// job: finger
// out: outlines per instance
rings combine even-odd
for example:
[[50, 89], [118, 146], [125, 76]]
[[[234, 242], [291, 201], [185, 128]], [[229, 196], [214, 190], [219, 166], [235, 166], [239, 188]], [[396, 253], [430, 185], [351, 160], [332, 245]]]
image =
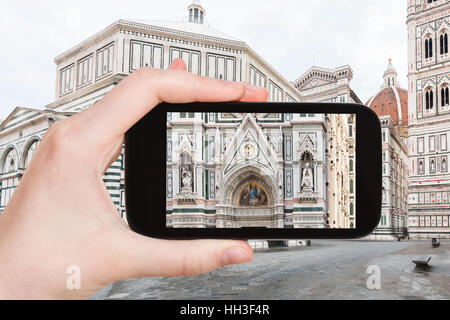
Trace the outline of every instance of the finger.
[[267, 101], [268, 96], [268, 92], [265, 88], [253, 86], [248, 83], [245, 83], [246, 90], [244, 96], [238, 101], [247, 102], [263, 102]]
[[187, 69], [185, 62], [181, 59], [177, 58], [176, 59], [175, 58], [171, 64], [168, 69], [171, 70], [181, 70], [186, 71]]
[[122, 152], [122, 148], [124, 143], [124, 139], [123, 138], [119, 140], [118, 139], [117, 143], [113, 144], [112, 145], [107, 152], [108, 153], [104, 156], [107, 160], [107, 162], [102, 162], [106, 164], [101, 171], [103, 175], [109, 167], [118, 159]]
[[198, 76], [181, 70], [160, 70], [148, 68], [141, 68], [122, 81], [97, 103], [83, 112], [72, 117], [72, 121], [78, 121], [77, 126], [82, 129], [78, 130], [87, 136], [84, 143], [100, 144], [108, 143], [121, 136], [133, 125], [155, 106], [163, 101], [174, 103], [185, 103], [197, 101], [202, 102], [208, 101], [213, 102], [236, 101], [241, 99], [245, 93], [245, 85], [241, 83], [226, 81]]
[[227, 265], [244, 263], [253, 260], [253, 251], [250, 247], [247, 242], [235, 240], [164, 240], [144, 237], [133, 233], [131, 239], [122, 243], [123, 255], [121, 259], [125, 257], [126, 265], [125, 272], [127, 277], [164, 276], [182, 276], [195, 275], [211, 271]]

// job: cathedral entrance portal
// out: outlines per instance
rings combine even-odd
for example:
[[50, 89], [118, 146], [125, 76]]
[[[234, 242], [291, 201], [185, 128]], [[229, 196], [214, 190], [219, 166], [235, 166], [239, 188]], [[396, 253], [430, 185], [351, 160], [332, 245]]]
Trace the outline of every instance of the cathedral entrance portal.
[[222, 203], [217, 206], [216, 219], [217, 227], [229, 228], [250, 227], [258, 227], [275, 228], [280, 227], [280, 214], [282, 221], [283, 206], [276, 205], [276, 191], [272, 179], [268, 176], [262, 174], [255, 168], [247, 167], [243, 170], [238, 170], [225, 184], [224, 188], [225, 192], [222, 199]]

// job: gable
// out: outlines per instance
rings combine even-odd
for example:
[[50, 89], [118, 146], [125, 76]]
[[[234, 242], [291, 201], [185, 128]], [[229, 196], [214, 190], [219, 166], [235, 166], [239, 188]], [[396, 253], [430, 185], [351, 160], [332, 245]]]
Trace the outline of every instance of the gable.
[[37, 117], [46, 112], [43, 110], [34, 109], [21, 107], [16, 107], [0, 125], [0, 131], [8, 129], [21, 124], [24, 122], [32, 120]]
[[269, 172], [273, 174], [275, 171], [275, 166], [277, 161], [276, 156], [276, 152], [268, 141], [268, 137], [263, 133], [260, 126], [256, 122], [252, 116], [247, 115], [244, 119], [241, 125], [237, 130], [227, 147], [223, 160], [224, 166], [224, 176], [233, 171], [233, 169], [247, 165], [253, 165], [264, 168]]

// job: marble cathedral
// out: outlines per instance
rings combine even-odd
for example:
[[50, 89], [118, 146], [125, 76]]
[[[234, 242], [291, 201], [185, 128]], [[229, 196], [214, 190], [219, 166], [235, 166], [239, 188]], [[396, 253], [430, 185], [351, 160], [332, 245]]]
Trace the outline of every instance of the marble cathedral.
[[[338, 162], [345, 149], [354, 143], [354, 120], [328, 117], [322, 115], [238, 114], [172, 114], [167, 126], [170, 137], [167, 178], [168, 221], [172, 227], [190, 224], [207, 227], [246, 224], [250, 220], [228, 219], [227, 212], [238, 213], [240, 209], [232, 207], [239, 201], [250, 203], [250, 194], [257, 192], [260, 204], [265, 206], [254, 213], [258, 223], [267, 226], [290, 227], [350, 227], [354, 225], [354, 189], [350, 164], [355, 150]], [[205, 76], [234, 81], [244, 81], [267, 88], [270, 100], [282, 102], [303, 101], [361, 102], [349, 86], [354, 73], [348, 65], [334, 69], [313, 67], [293, 82], [288, 81], [243, 41], [211, 28], [206, 20], [206, 11], [199, 1], [194, 1], [188, 8], [188, 16], [181, 21], [156, 21], [121, 19], [54, 58], [56, 66], [55, 100], [42, 110], [17, 106], [0, 125], [0, 214], [7, 204], [46, 130], [54, 123], [90, 107], [129, 74], [142, 66], [166, 69], [174, 58], [185, 60], [189, 72]], [[122, 154], [103, 175], [104, 182], [121, 216], [126, 219], [123, 178], [124, 170]], [[252, 162], [252, 170], [242, 170], [241, 161]], [[195, 204], [190, 200], [183, 202], [182, 194], [192, 194]], [[328, 183], [336, 187], [333, 193], [327, 193]], [[330, 123], [336, 124], [336, 131], [330, 129]], [[349, 137], [348, 142], [341, 143], [343, 137]], [[230, 141], [234, 141], [235, 149], [230, 148]], [[243, 132], [244, 136], [237, 136], [235, 132]], [[249, 196], [242, 196], [244, 188]], [[192, 128], [189, 123], [199, 123]]]

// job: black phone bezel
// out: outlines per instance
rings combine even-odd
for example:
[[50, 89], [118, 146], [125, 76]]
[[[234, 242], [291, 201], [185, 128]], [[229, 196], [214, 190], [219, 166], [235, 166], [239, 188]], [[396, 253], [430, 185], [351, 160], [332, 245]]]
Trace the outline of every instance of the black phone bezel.
[[[377, 115], [369, 108], [360, 104], [338, 103], [305, 103], [251, 102], [197, 103], [175, 104], [162, 103], [155, 107], [130, 129], [125, 136], [125, 189], [127, 220], [131, 229], [143, 235], [154, 237], [172, 239], [221, 238], [244, 239], [348, 239], [366, 236], [378, 225], [381, 214], [382, 180], [381, 141], [381, 126]], [[263, 112], [274, 113], [321, 113], [328, 114], [337, 113], [356, 114], [356, 186], [355, 190], [356, 206], [355, 215], [357, 228], [345, 229], [323, 228], [319, 229], [299, 228], [282, 229], [230, 228], [167, 228], [166, 223], [167, 117], [167, 112], [238, 112], [259, 113]]]

